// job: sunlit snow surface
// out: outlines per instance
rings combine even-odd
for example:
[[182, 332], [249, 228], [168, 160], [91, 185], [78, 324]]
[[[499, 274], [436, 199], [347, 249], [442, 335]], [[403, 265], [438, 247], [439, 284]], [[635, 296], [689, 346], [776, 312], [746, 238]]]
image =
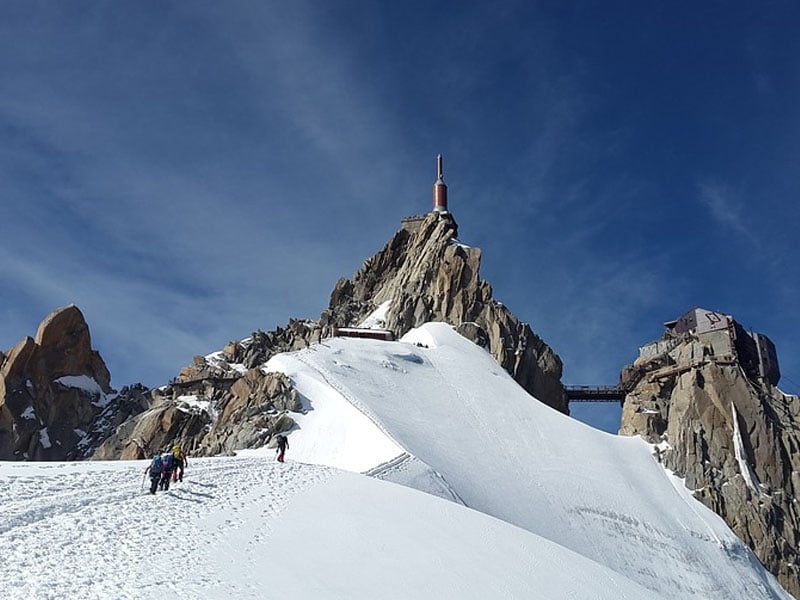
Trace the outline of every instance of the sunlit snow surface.
[[303, 396], [304, 414], [296, 416], [300, 427], [291, 433], [287, 464], [275, 463], [273, 450], [244, 451], [236, 458], [191, 459], [184, 482], [152, 497], [142, 487], [145, 462], [46, 464], [0, 463], [0, 596], [4, 598], [333, 598], [522, 598], [526, 599], [789, 598], [721, 520], [699, 503], [655, 462], [646, 443], [595, 431], [536, 402], [517, 386], [487, 353], [442, 325], [428, 324], [400, 343], [334, 338], [301, 352], [273, 357], [266, 368], [287, 372]]
[[20, 599], [260, 598], [325, 599], [378, 598], [519, 598], [546, 599], [564, 597], [610, 599], [656, 597], [617, 574], [534, 535], [458, 505], [409, 489], [367, 477], [312, 465], [274, 462], [263, 457], [192, 460], [186, 480], [152, 497], [139, 486], [144, 463], [1, 464], [0, 479], [7, 488], [3, 498], [1, 597]]

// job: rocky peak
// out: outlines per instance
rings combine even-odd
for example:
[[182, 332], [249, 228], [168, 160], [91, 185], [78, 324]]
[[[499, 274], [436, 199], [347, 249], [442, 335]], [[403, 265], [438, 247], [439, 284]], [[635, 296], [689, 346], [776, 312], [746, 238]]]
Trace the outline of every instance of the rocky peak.
[[[527, 390], [542, 401], [563, 412], [568, 412], [567, 403], [560, 380], [562, 367], [560, 359], [526, 324], [521, 322], [504, 306], [494, 299], [491, 286], [479, 278], [481, 250], [461, 243], [457, 239], [457, 224], [449, 213], [432, 213], [423, 219], [414, 230], [400, 229], [378, 254], [365, 262], [362, 268], [351, 280], [341, 278], [333, 291], [329, 307], [321, 316], [320, 322], [326, 335], [334, 326], [345, 327], [359, 326], [368, 320], [400, 336], [428, 321], [442, 321], [450, 323], [472, 340], [485, 346], [505, 369]], [[369, 317], [381, 312], [381, 307], [387, 307], [376, 322]]]
[[746, 349], [738, 348], [730, 340], [743, 341], [742, 335], [729, 335], [737, 329], [732, 320], [729, 327], [703, 333], [696, 329], [675, 336], [666, 331], [664, 340], [643, 347], [644, 354], [631, 366], [624, 370], [621, 379], [632, 390], [625, 396], [620, 433], [624, 435], [640, 435], [655, 445], [658, 460], [680, 477], [697, 498], [722, 517], [738, 536], [742, 538], [789, 592], [800, 598], [799, 539], [800, 525], [800, 452], [800, 398], [785, 395], [753, 366]]
[[110, 374], [101, 356], [92, 349], [89, 328], [80, 310], [75, 305], [56, 309], [40, 324], [35, 338], [24, 337], [0, 360], [0, 460], [64, 460], [84, 457], [98, 440], [108, 436], [109, 429], [143, 407], [125, 395], [117, 395], [110, 386]]
[[73, 305], [53, 310], [39, 325], [35, 340], [37, 347], [37, 360], [41, 363], [36, 367], [53, 379], [67, 375], [85, 375], [96, 381], [104, 393], [111, 393], [110, 374], [98, 352], [92, 350], [89, 328], [81, 311]]

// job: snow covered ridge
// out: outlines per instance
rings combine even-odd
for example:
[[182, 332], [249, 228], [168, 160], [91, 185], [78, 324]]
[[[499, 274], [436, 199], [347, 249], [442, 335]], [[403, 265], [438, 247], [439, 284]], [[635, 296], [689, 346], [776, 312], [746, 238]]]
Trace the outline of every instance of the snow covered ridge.
[[622, 438], [594, 430], [536, 402], [484, 351], [446, 325], [431, 323], [409, 333], [399, 342], [332, 337], [301, 351], [276, 355], [261, 367], [286, 373], [303, 401], [289, 436], [288, 464], [275, 463], [272, 449], [243, 450], [234, 458], [189, 459], [185, 482], [152, 497], [141, 487], [145, 461], [41, 464], [0, 463], [0, 500], [6, 517], [0, 523], [0, 551], [4, 557], [0, 586], [15, 598], [163, 598], [166, 590], [185, 598], [381, 598], [660, 599], [790, 599], [720, 519], [698, 502], [653, 459], [650, 447], [639, 438]]
[[298, 429], [289, 435], [295, 460], [365, 472], [449, 499], [524, 529], [625, 576], [650, 591], [650, 598], [668, 589], [670, 598], [741, 598], [744, 589], [748, 598], [785, 598], [789, 597], [722, 520], [674, 483], [653, 457], [651, 447], [639, 438], [622, 438], [599, 432], [533, 401], [486, 352], [459, 335], [448, 325], [429, 323], [396, 342], [334, 338], [302, 351], [274, 356], [265, 367], [285, 372], [299, 391], [308, 412], [297, 416]]

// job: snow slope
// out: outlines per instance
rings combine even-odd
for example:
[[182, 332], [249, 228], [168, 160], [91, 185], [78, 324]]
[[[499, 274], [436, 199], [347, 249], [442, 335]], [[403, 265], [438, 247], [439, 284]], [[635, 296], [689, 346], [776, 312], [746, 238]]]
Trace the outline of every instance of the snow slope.
[[142, 487], [145, 462], [0, 463], [0, 597], [13, 599], [64, 598], [292, 598], [296, 600], [354, 598], [520, 598], [529, 599], [790, 598], [719, 518], [697, 502], [654, 461], [646, 444], [593, 430], [534, 401], [484, 351], [440, 324], [427, 324], [398, 343], [335, 338], [303, 351], [273, 357], [265, 368], [287, 372], [303, 396], [304, 410], [289, 437], [288, 463], [278, 464], [268, 449], [241, 451], [237, 457], [191, 459], [184, 482], [151, 497]]
[[[185, 481], [151, 497], [139, 485], [146, 462], [64, 463], [0, 463], [3, 519], [0, 528], [0, 597], [7, 599], [151, 599], [174, 598], [221, 599], [291, 598], [295, 600], [401, 598], [521, 598], [539, 600], [567, 597], [606, 600], [659, 597], [598, 564], [528, 532], [482, 514], [417, 491], [364, 476], [313, 465], [275, 462], [262, 456], [191, 460]], [[571, 563], [575, 572], [561, 567]]]
[[[345, 399], [358, 408], [373, 425], [411, 456], [398, 459], [401, 464], [417, 463], [410, 478], [406, 473], [383, 473], [385, 478], [454, 498], [472, 508], [530, 531], [603, 565], [653, 591], [668, 589], [673, 598], [775, 598], [787, 596], [744, 544], [729, 529], [720, 518], [697, 501], [653, 459], [650, 447], [638, 438], [624, 438], [597, 431], [532, 400], [488, 354], [443, 324], [428, 324], [406, 336], [400, 343], [335, 337], [302, 352], [275, 356], [266, 367], [287, 373], [312, 407]], [[312, 433], [300, 419], [300, 430], [292, 434], [293, 455], [299, 460], [341, 467], [339, 448], [349, 445], [344, 438], [319, 439], [315, 431], [329, 429], [318, 421], [336, 415], [315, 409], [305, 416], [314, 421]], [[391, 460], [389, 449], [375, 457], [376, 466]]]

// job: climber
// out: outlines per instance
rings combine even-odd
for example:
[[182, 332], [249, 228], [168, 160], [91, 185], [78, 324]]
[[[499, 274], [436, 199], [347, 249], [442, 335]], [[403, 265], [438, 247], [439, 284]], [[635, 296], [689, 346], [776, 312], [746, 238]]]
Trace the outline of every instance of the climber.
[[180, 445], [175, 445], [173, 449], [174, 468], [173, 475], [173, 481], [183, 481], [184, 470], [187, 465], [188, 467], [188, 459], [185, 452]]
[[172, 451], [168, 449], [161, 455], [162, 473], [160, 484], [160, 489], [166, 491], [169, 489], [170, 480], [174, 469], [174, 457]]
[[277, 460], [280, 462], [284, 462], [284, 458], [285, 452], [289, 447], [288, 438], [282, 434], [277, 435], [277, 447], [276, 452], [278, 453]]
[[145, 473], [149, 472], [151, 481], [150, 492], [151, 494], [155, 494], [162, 476], [162, 472], [163, 468], [161, 454], [155, 453], [149, 466], [145, 469]]

